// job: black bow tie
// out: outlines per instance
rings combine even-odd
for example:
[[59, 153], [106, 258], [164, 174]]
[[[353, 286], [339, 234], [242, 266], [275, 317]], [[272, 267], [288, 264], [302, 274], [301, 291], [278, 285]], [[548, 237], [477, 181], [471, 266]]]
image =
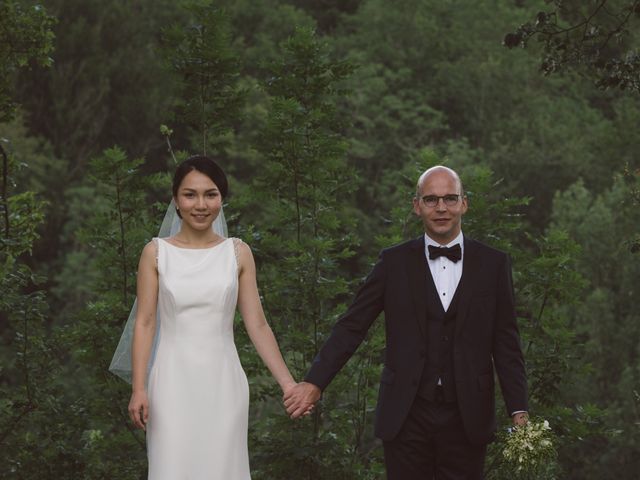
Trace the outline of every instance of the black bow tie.
[[456, 244], [451, 247], [438, 247], [431, 245], [428, 246], [429, 258], [433, 260], [441, 256], [444, 256], [455, 263], [462, 259], [462, 253], [461, 249], [460, 244]]

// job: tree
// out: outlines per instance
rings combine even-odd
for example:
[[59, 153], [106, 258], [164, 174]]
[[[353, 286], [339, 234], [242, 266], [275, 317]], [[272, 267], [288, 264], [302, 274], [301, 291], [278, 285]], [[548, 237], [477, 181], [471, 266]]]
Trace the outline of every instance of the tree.
[[164, 41], [167, 46], [167, 53], [172, 69], [178, 76], [182, 91], [177, 107], [177, 118], [183, 124], [190, 127], [199, 138], [193, 140], [193, 145], [200, 145], [204, 155], [210, 149], [221, 151], [221, 137], [228, 132], [242, 105], [243, 97], [236, 84], [239, 74], [239, 65], [238, 56], [231, 47], [231, 37], [228, 18], [222, 10], [217, 9], [210, 4], [199, 4], [195, 3], [188, 3], [185, 7], [193, 17], [189, 26], [176, 26], [165, 31]]
[[14, 83], [18, 69], [38, 65], [49, 68], [52, 64], [52, 60], [49, 56], [53, 49], [53, 43], [54, 35], [52, 29], [55, 20], [40, 5], [26, 6], [13, 0], [1, 0], [0, 5], [0, 67], [0, 123], [10, 120], [15, 112], [15, 87]]
[[466, 145], [475, 152], [473, 162], [488, 165], [504, 182], [500, 188], [532, 199], [527, 211], [531, 223], [540, 232], [544, 231], [554, 193], [572, 183], [577, 175], [583, 176], [590, 187], [601, 188], [603, 174], [608, 179], [607, 168], [613, 164], [624, 165], [624, 159], [634, 166], [637, 137], [635, 130], [626, 127], [633, 119], [637, 106], [634, 99], [618, 100], [619, 92], [599, 92], [588, 82], [569, 74], [544, 80], [537, 74], [533, 52], [515, 53], [501, 47], [498, 32], [508, 29], [527, 10], [515, 8], [512, 2], [490, 1], [460, 4], [453, 7], [447, 2], [404, 0], [390, 9], [385, 2], [371, 0], [362, 3], [358, 11], [344, 20], [343, 33], [333, 39], [336, 51], [360, 66], [351, 78], [353, 94], [341, 101], [342, 112], [354, 120], [347, 133], [352, 139], [349, 158], [367, 180], [358, 193], [359, 201], [370, 207], [362, 219], [363, 225], [380, 213], [385, 197], [378, 188], [388, 175], [425, 147], [434, 148], [440, 156], [446, 156], [450, 145]]
[[[564, 461], [575, 478], [594, 479], [609, 476], [617, 478], [635, 478], [639, 467], [636, 452], [640, 443], [636, 397], [640, 383], [640, 371], [638, 367], [640, 332], [638, 321], [640, 310], [634, 298], [640, 271], [637, 255], [632, 252], [638, 223], [640, 219], [633, 195], [638, 189], [638, 176], [630, 172], [629, 176], [616, 175], [614, 184], [599, 195], [590, 192], [580, 180], [555, 198], [552, 220], [555, 227], [565, 229], [582, 248], [576, 264], [576, 270], [590, 281], [578, 305], [569, 312], [570, 326], [576, 333], [576, 337], [584, 346], [584, 374], [573, 378], [573, 387], [562, 392], [563, 402], [579, 402], [607, 407], [606, 423], [607, 429], [567, 450]], [[595, 409], [591, 408], [584, 411], [591, 415]]]
[[[265, 160], [251, 189], [250, 205], [260, 205], [264, 213], [258, 225], [249, 230], [259, 266], [259, 277], [265, 310], [295, 377], [300, 378], [306, 371], [341, 309], [340, 301], [347, 293], [350, 282], [342, 274], [345, 262], [353, 255], [353, 218], [348, 207], [357, 179], [345, 160], [347, 144], [341, 134], [342, 122], [336, 111], [336, 99], [341, 93], [341, 84], [353, 69], [349, 63], [331, 60], [327, 47], [310, 29], [299, 29], [282, 47], [282, 58], [271, 66], [265, 90], [272, 97], [268, 118], [258, 147]], [[370, 459], [371, 438], [366, 436], [371, 419], [370, 405], [380, 346], [373, 338], [327, 392], [324, 401], [311, 418], [295, 424], [282, 414], [258, 417], [251, 429], [254, 472], [257, 478], [287, 478], [294, 472], [301, 478], [373, 478], [380, 469], [379, 459]], [[277, 397], [271, 388], [260, 387], [264, 382], [252, 380], [253, 395], [267, 399], [266, 395]], [[251, 366], [249, 378], [256, 378], [256, 373]]]
[[[242, 237], [254, 248], [266, 313], [298, 378], [380, 249], [421, 233], [410, 207], [417, 176], [428, 166], [444, 161], [461, 172], [472, 205], [463, 225], [466, 233], [511, 253], [532, 388], [533, 413], [548, 418], [559, 439], [558, 473], [571, 478], [634, 477], [638, 391], [636, 309], [638, 166], [640, 97], [618, 89], [593, 89], [608, 60], [630, 61], [637, 42], [637, 14], [632, 13], [595, 60], [596, 46], [620, 25], [636, 0], [526, 2], [518, 1], [446, 2], [427, 0], [380, 1], [222, 0], [184, 9], [185, 2], [45, 0], [46, 9], [29, 7], [30, 2], [0, 0], [0, 69], [3, 118], [14, 117], [0, 126], [0, 147], [5, 151], [0, 203], [1, 252], [14, 258], [3, 265], [0, 323], [0, 400], [1, 460], [10, 478], [138, 478], [145, 469], [143, 441], [123, 416], [128, 389], [104, 371], [133, 295], [135, 260], [168, 199], [166, 179], [131, 178], [167, 169], [166, 145], [157, 128], [175, 112], [171, 142], [179, 150], [203, 151], [216, 155], [230, 175], [232, 193], [225, 208], [232, 234]], [[295, 424], [284, 418], [276, 389], [240, 328], [235, 338], [252, 385], [251, 448], [254, 476], [288, 478], [301, 471], [317, 477], [381, 478], [382, 454], [371, 427], [382, 347], [382, 321], [377, 321], [361, 349], [330, 386], [317, 416]], [[534, 31], [525, 50], [503, 48], [501, 35], [528, 18]], [[490, 478], [506, 478], [497, 443], [487, 463]], [[547, 78], [535, 74], [545, 57], [546, 31], [556, 68]], [[325, 37], [296, 35], [297, 40], [280, 47], [299, 27], [313, 28], [317, 21]], [[342, 76], [331, 73], [345, 59], [359, 67]], [[241, 106], [232, 99], [239, 91], [245, 94]], [[26, 62], [21, 47], [33, 48]], [[285, 464], [281, 450], [294, 458]]]
[[[52, 362], [55, 357], [55, 345], [47, 336], [46, 326], [48, 309], [45, 292], [42, 286], [44, 278], [33, 273], [23, 259], [31, 254], [34, 242], [38, 237], [38, 228], [43, 220], [44, 202], [33, 191], [23, 190], [15, 183], [21, 165], [4, 146], [9, 140], [1, 139], [0, 150], [2, 161], [0, 200], [1, 213], [0, 228], [0, 287], [2, 294], [0, 301], [0, 359], [3, 367], [0, 373], [0, 419], [0, 448], [6, 476], [10, 478], [23, 478], [30, 475], [29, 467], [25, 467], [37, 437], [32, 434], [39, 421], [45, 418], [49, 405], [56, 404], [55, 387], [48, 380], [50, 375], [56, 375], [59, 370]], [[1, 1], [0, 6], [2, 25], [0, 33], [0, 122], [12, 118], [16, 111], [14, 82], [17, 71], [31, 64], [49, 65], [53, 35], [50, 29], [52, 20], [42, 8], [26, 8], [13, 2]]]
[[0, 303], [0, 360], [3, 366], [0, 372], [0, 413], [0, 449], [2, 453], [2, 462], [11, 478], [22, 478], [27, 472], [21, 466], [30, 455], [30, 448], [33, 444], [33, 435], [25, 435], [45, 414], [48, 402], [55, 401], [49, 381], [49, 375], [57, 373], [57, 368], [51, 363], [54, 356], [54, 347], [47, 337], [46, 326], [48, 309], [45, 292], [42, 287], [45, 278], [34, 274], [20, 258], [30, 254], [34, 241], [38, 237], [37, 230], [43, 219], [44, 202], [31, 191], [17, 193], [10, 190], [8, 186], [14, 182], [12, 172], [18, 169], [17, 163], [3, 151], [4, 162], [2, 176], [3, 189], [2, 194], [3, 216], [0, 229], [0, 288], [2, 292]]
[[175, 87], [163, 64], [160, 49], [160, 29], [165, 25], [181, 21], [181, 11], [177, 2], [169, 1], [105, 2], [94, 0], [43, 0], [48, 12], [55, 16], [56, 51], [50, 54], [54, 61], [51, 69], [36, 68], [21, 74], [17, 97], [24, 109], [24, 116], [31, 135], [44, 138], [49, 141], [56, 156], [68, 160], [69, 166], [64, 183], [69, 185], [78, 183], [83, 178], [89, 161], [105, 149], [117, 144], [134, 156], [150, 155], [150, 166], [157, 170], [165, 166], [160, 162], [153, 162], [154, 157], [161, 158], [165, 147], [157, 132], [159, 119], [166, 118]]
[[[53, 34], [51, 30], [53, 19], [40, 7], [26, 8], [15, 2], [7, 0], [1, 0], [0, 5], [0, 17], [2, 21], [0, 32], [0, 123], [5, 122], [13, 118], [16, 108], [14, 99], [16, 94], [14, 82], [17, 71], [32, 64], [37, 64], [47, 67], [51, 65], [51, 60], [48, 55], [53, 47]], [[10, 223], [9, 184], [10, 168], [8, 155], [3, 145], [0, 141], [0, 157], [2, 157], [2, 182], [0, 193], [0, 202], [4, 223], [4, 236], [10, 239]], [[33, 241], [34, 237], [28, 236], [24, 239], [28, 243]]]
[[[632, 171], [627, 167], [624, 171], [624, 177], [629, 183], [631, 185], [630, 190], [630, 198], [634, 204], [640, 206], [640, 170]], [[630, 244], [629, 248], [630, 252], [636, 254], [640, 252], [640, 233], [636, 232], [630, 240]]]
[[604, 0], [592, 0], [588, 2], [573, 0], [545, 0], [551, 7], [537, 13], [533, 19], [519, 26], [514, 32], [506, 34], [504, 38], [504, 45], [509, 48], [521, 47], [527, 48], [533, 39], [542, 45], [540, 69], [547, 75], [571, 69], [575, 69], [594, 79], [597, 86], [601, 88], [615, 87], [640, 92], [640, 57], [638, 53], [638, 36], [635, 31], [640, 14], [640, 1]]

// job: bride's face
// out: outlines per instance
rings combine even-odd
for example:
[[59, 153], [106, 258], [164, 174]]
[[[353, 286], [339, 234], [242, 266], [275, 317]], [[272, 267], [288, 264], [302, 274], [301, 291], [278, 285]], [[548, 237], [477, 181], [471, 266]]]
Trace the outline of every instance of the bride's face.
[[184, 178], [180, 184], [175, 202], [181, 214], [183, 223], [196, 230], [205, 230], [210, 228], [213, 222], [220, 212], [222, 205], [222, 197], [218, 188], [211, 178], [204, 174], [196, 170], [192, 170]]

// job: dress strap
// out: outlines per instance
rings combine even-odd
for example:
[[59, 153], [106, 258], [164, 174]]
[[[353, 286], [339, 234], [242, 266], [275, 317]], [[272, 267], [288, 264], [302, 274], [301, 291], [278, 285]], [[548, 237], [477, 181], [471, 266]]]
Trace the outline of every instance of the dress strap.
[[232, 238], [237, 267], [239, 268], [240, 267], [239, 258], [239, 249], [241, 244], [244, 243], [241, 239], [233, 237]]
[[158, 265], [159, 251], [158, 238], [153, 236], [152, 241], [154, 244], [155, 248], [155, 252], [156, 268]]

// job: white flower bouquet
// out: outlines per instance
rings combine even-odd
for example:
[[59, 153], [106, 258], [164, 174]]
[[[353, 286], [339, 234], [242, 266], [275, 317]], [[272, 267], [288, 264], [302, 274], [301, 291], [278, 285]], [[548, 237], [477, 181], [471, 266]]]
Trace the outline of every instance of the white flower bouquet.
[[504, 438], [504, 447], [502, 452], [507, 464], [515, 468], [515, 472], [520, 476], [527, 477], [541, 470], [545, 470], [549, 465], [554, 463], [557, 455], [554, 443], [554, 436], [547, 420], [536, 421], [530, 420], [526, 425], [511, 427]]

